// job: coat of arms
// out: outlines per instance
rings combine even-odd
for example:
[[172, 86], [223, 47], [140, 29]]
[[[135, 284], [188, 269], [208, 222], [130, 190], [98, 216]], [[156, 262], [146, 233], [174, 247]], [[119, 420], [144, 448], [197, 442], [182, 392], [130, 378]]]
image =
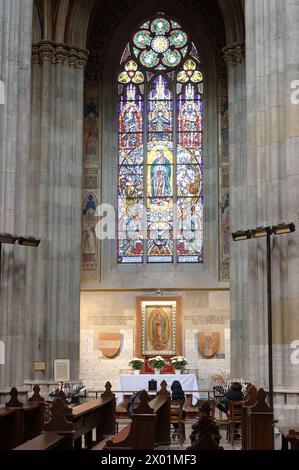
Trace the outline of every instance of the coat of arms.
[[99, 336], [99, 348], [103, 354], [105, 356], [109, 358], [114, 358], [119, 352], [121, 344], [121, 334], [119, 333], [100, 333]]
[[220, 345], [220, 333], [218, 332], [200, 332], [202, 333], [198, 333], [198, 349], [199, 351], [202, 355], [203, 356], [207, 358], [211, 358], [217, 354], [215, 353], [218, 353]]

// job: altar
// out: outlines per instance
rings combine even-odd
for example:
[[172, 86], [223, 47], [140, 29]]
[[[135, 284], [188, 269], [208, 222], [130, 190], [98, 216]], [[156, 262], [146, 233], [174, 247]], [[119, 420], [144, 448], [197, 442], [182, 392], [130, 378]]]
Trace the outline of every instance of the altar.
[[167, 388], [170, 393], [171, 391], [171, 386], [174, 381], [177, 380], [181, 383], [182, 388], [185, 393], [188, 392], [192, 393], [192, 404], [196, 405], [197, 401], [200, 397], [198, 390], [198, 385], [197, 380], [195, 374], [189, 373], [191, 374], [161, 374], [157, 375], [151, 374], [129, 375], [122, 375], [118, 377], [117, 390], [121, 393], [117, 393], [117, 401], [118, 405], [124, 399], [124, 393], [129, 392], [127, 393], [143, 390], [149, 391], [148, 388], [149, 381], [153, 379], [157, 381], [157, 390], [159, 390], [161, 382], [165, 380], [167, 384]]

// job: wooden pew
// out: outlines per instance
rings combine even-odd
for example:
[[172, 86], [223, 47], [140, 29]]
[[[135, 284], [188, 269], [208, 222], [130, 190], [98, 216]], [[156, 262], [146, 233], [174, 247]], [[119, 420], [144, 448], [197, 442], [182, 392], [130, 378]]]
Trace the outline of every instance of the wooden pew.
[[[106, 390], [102, 395], [101, 399], [79, 405], [71, 408], [66, 405], [65, 396], [61, 394], [53, 403], [51, 410], [51, 420], [43, 425], [40, 430], [41, 418], [41, 413], [37, 410], [44, 410], [44, 402], [39, 403], [39, 390], [36, 390], [29, 406], [22, 409], [24, 417], [28, 414], [28, 428], [27, 435], [29, 438], [26, 443], [20, 446], [20, 442], [16, 444], [18, 450], [44, 450], [82, 448], [82, 438], [84, 435], [85, 445], [86, 448], [92, 448], [92, 431], [96, 428], [96, 443], [106, 435], [114, 434], [115, 424], [115, 397], [111, 390], [111, 385], [108, 381], [106, 385]], [[31, 420], [32, 426], [29, 426]], [[26, 422], [26, 418], [22, 421]]]
[[115, 410], [116, 406], [115, 401], [115, 396], [111, 391], [111, 385], [108, 381], [105, 386], [106, 390], [101, 396], [101, 399], [94, 400], [77, 406], [72, 409], [72, 414], [68, 417], [73, 424], [75, 433], [74, 438], [74, 445], [75, 449], [82, 449], [82, 436], [84, 436], [85, 448], [91, 449], [93, 445], [92, 433], [94, 428], [96, 431], [96, 437], [95, 444], [99, 443], [106, 435], [115, 435]]
[[160, 385], [160, 389], [157, 393], [157, 397], [149, 402], [149, 406], [154, 409], [155, 419], [155, 446], [162, 445], [167, 445], [171, 443], [171, 436], [170, 438], [171, 430], [170, 422], [171, 402], [171, 393], [167, 389], [167, 383], [164, 379]]
[[34, 396], [34, 400], [29, 400], [27, 404], [23, 405], [18, 399], [18, 392], [14, 386], [10, 393], [10, 400], [6, 403], [5, 408], [0, 408], [0, 450], [9, 450], [40, 434], [44, 425], [44, 405], [40, 396], [40, 402], [36, 401], [37, 393]]
[[273, 450], [274, 446], [273, 437], [273, 409], [266, 402], [266, 392], [260, 388], [256, 395], [256, 401], [254, 405], [244, 407], [242, 422], [244, 425], [243, 429], [245, 429], [245, 437], [243, 441], [243, 450]]
[[19, 445], [23, 442], [23, 418], [22, 414], [17, 409], [9, 408], [0, 408], [0, 451], [10, 450]]
[[248, 449], [249, 443], [248, 439], [249, 427], [248, 410], [247, 408], [252, 406], [256, 404], [257, 402], [257, 390], [255, 386], [251, 384], [250, 388], [248, 388], [246, 396], [243, 401], [243, 404], [241, 412], [242, 420], [242, 448], [243, 450]]
[[23, 407], [24, 411], [24, 429], [23, 442], [32, 439], [37, 436], [41, 433], [44, 427], [45, 421], [45, 402], [44, 398], [40, 394], [40, 389], [39, 385], [35, 385], [33, 389], [33, 395], [28, 399], [28, 403]]
[[164, 380], [161, 385], [161, 390], [153, 400], [149, 401], [149, 397], [146, 391], [142, 391], [140, 395], [140, 403], [131, 416], [131, 422], [112, 439], [107, 441], [104, 450], [128, 450], [132, 449], [137, 450], [150, 450], [159, 445], [166, 444], [170, 444], [170, 395], [166, 388], [166, 383]]
[[18, 450], [25, 451], [27, 450], [31, 451], [36, 450], [40, 451], [47, 450], [45, 451], [54, 450], [72, 450], [72, 441], [71, 445], [67, 445], [66, 437], [53, 432], [44, 432], [32, 440], [30, 440], [12, 450]]
[[44, 429], [45, 429], [41, 434], [34, 438], [13, 449], [15, 450], [67, 450], [71, 450], [73, 447], [73, 439], [74, 435], [73, 426], [65, 417], [72, 411], [66, 405], [62, 398], [58, 398], [53, 402], [52, 413], [52, 417], [51, 421], [45, 424]]

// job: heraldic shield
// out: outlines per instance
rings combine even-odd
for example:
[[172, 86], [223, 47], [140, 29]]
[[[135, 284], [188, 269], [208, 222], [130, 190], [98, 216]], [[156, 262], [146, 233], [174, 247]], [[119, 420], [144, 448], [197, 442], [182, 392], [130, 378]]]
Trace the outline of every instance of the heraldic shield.
[[99, 348], [105, 357], [112, 358], [113, 358], [119, 353], [121, 344], [121, 334], [119, 333], [105, 332], [107, 333], [100, 333], [99, 336]]
[[198, 333], [198, 349], [201, 354], [205, 357], [207, 358], [211, 358], [216, 355], [219, 351], [220, 343], [220, 333], [218, 332], [202, 332]]

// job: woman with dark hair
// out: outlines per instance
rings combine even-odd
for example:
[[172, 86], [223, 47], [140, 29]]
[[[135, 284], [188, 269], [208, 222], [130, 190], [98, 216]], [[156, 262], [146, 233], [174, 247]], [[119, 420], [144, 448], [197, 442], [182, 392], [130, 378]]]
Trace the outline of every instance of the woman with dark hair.
[[184, 441], [185, 437], [184, 423], [183, 422], [185, 418], [186, 414], [185, 410], [183, 408], [185, 401], [185, 395], [181, 385], [179, 381], [175, 380], [171, 386], [172, 395], [171, 393], [171, 419], [174, 430], [173, 439], [180, 434], [182, 442]]
[[177, 380], [176, 380], [172, 383], [171, 388], [172, 394], [171, 399], [176, 401], [181, 400], [185, 401], [185, 395], [181, 385], [179, 381]]

